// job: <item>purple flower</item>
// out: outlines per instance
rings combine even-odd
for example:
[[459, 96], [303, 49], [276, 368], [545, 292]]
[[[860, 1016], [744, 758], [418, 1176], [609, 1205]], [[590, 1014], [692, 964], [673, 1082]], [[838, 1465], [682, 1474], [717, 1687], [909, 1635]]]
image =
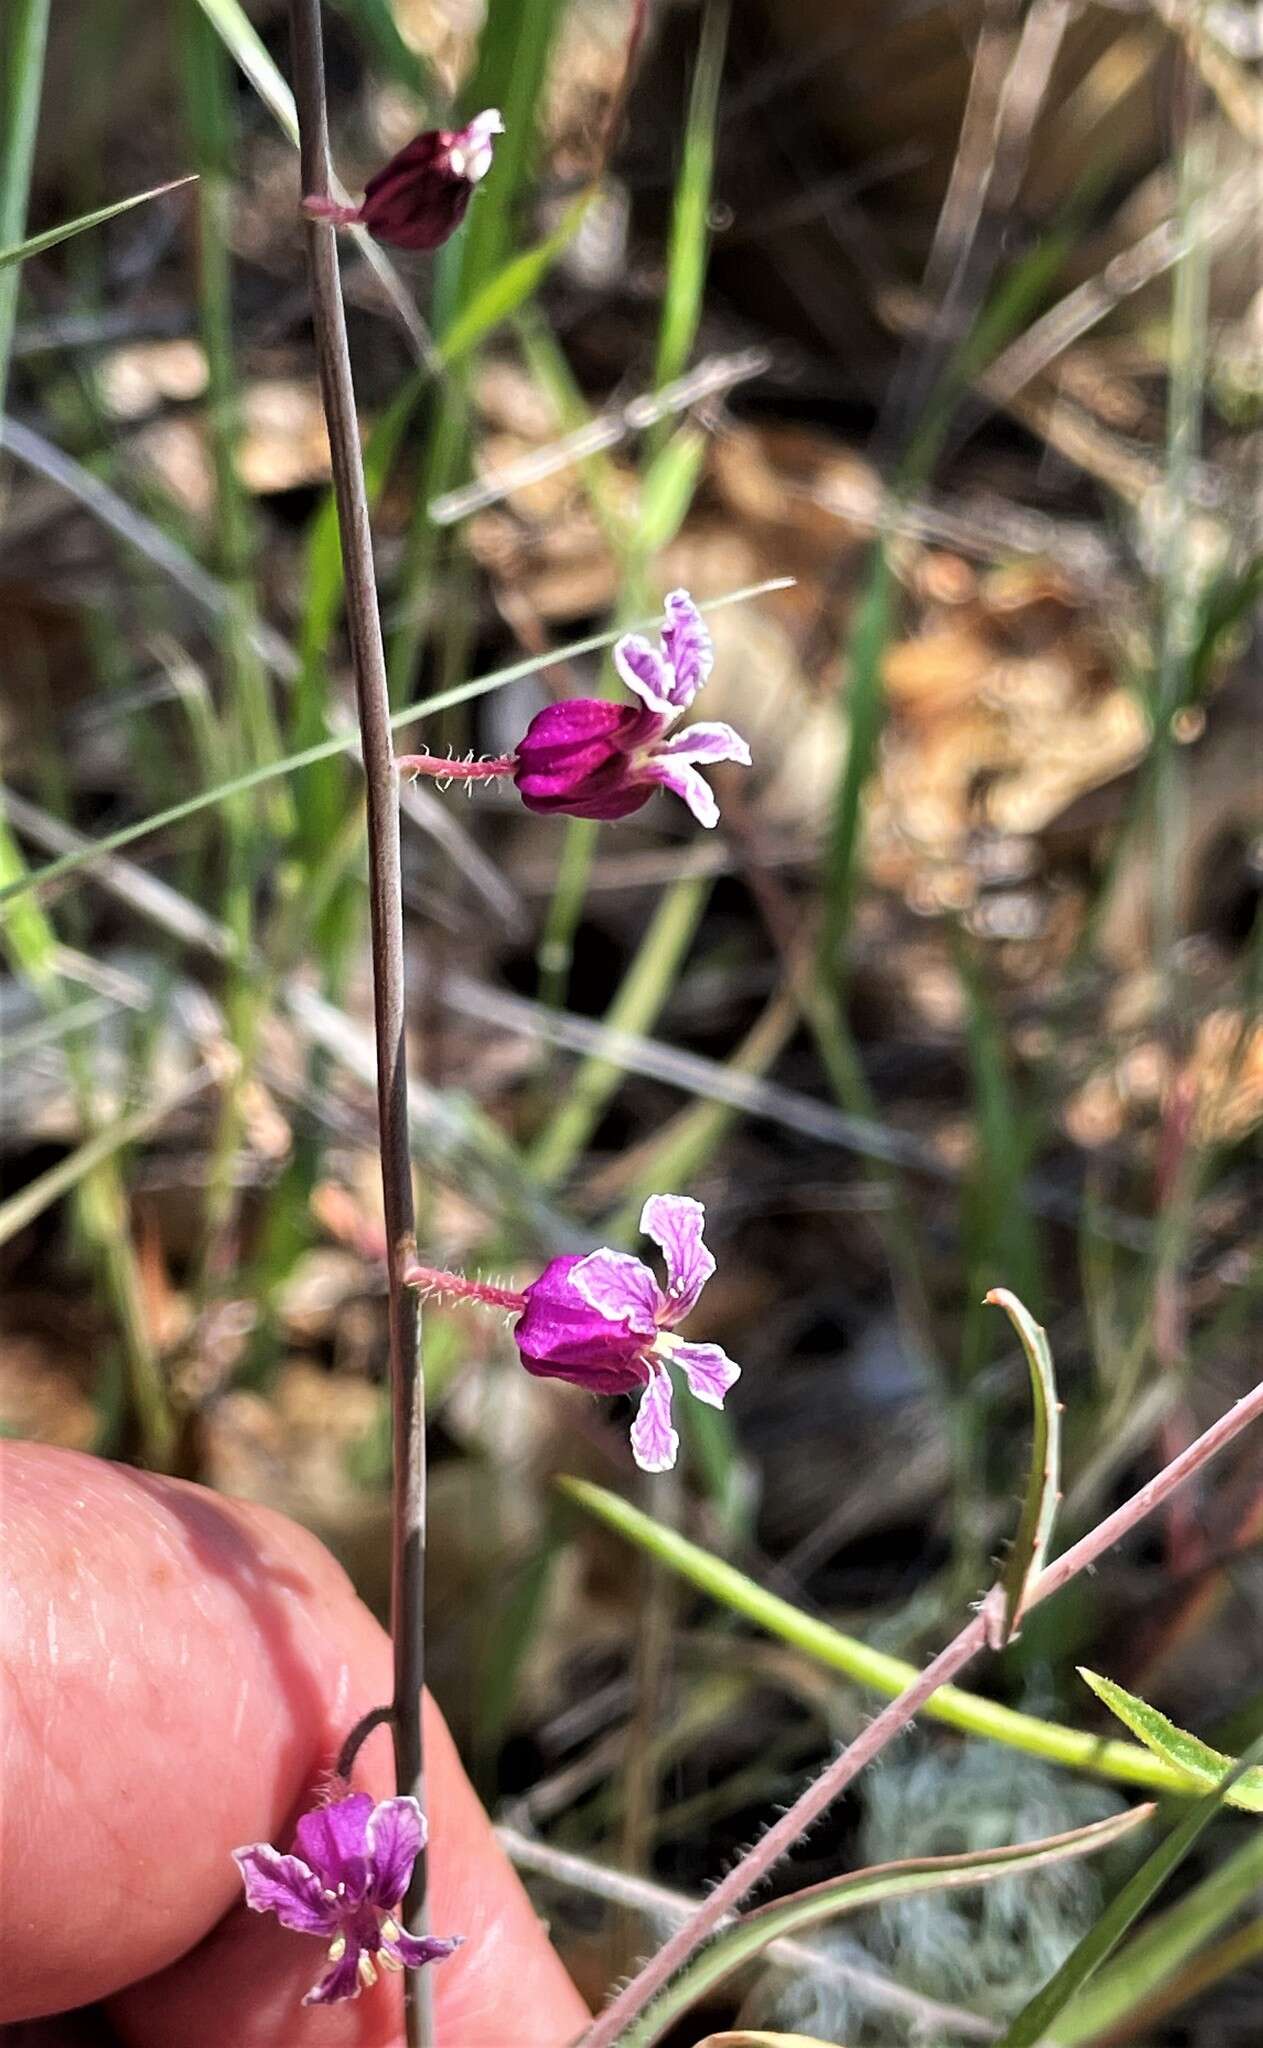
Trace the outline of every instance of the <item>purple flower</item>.
[[533, 811], [607, 820], [623, 817], [647, 804], [656, 787], [664, 786], [682, 798], [700, 824], [713, 828], [720, 815], [712, 791], [695, 764], [731, 760], [751, 765], [747, 742], [726, 723], [701, 723], [670, 732], [708, 677], [713, 659], [709, 634], [687, 591], [677, 590], [665, 599], [666, 624], [657, 650], [639, 635], [624, 635], [613, 648], [614, 663], [624, 684], [642, 700], [640, 708], [622, 707], [600, 700], [572, 699], [548, 707], [533, 719], [515, 754], [514, 779], [526, 806]]
[[571, 1381], [602, 1395], [644, 1389], [631, 1430], [632, 1453], [643, 1471], [658, 1472], [674, 1466], [679, 1439], [671, 1424], [672, 1383], [668, 1364], [679, 1367], [694, 1398], [719, 1409], [741, 1370], [717, 1345], [688, 1343], [673, 1333], [695, 1306], [716, 1262], [702, 1241], [703, 1204], [684, 1196], [654, 1195], [644, 1205], [639, 1227], [661, 1247], [668, 1276], [664, 1291], [650, 1269], [632, 1256], [606, 1249], [555, 1259], [524, 1293], [526, 1307], [513, 1333], [528, 1372]]
[[303, 201], [307, 214], [337, 226], [363, 224], [376, 240], [411, 250], [432, 250], [447, 240], [462, 221], [476, 185], [484, 178], [492, 162], [494, 137], [504, 131], [499, 111], [487, 109], [458, 131], [427, 131], [414, 138], [368, 181], [363, 202], [358, 208], [344, 207], [316, 196]]
[[244, 1882], [247, 1906], [258, 1912], [274, 1912], [283, 1927], [326, 1939], [330, 1968], [305, 1996], [304, 2004], [326, 2004], [353, 1997], [376, 1981], [378, 1965], [397, 1972], [445, 1958], [460, 1944], [458, 1939], [417, 1938], [402, 1929], [397, 1916], [417, 1856], [426, 1839], [426, 1824], [417, 1801], [405, 1796], [376, 1803], [366, 1793], [354, 1793], [303, 1816], [296, 1826], [296, 1853], [283, 1854], [264, 1842], [233, 1851]]

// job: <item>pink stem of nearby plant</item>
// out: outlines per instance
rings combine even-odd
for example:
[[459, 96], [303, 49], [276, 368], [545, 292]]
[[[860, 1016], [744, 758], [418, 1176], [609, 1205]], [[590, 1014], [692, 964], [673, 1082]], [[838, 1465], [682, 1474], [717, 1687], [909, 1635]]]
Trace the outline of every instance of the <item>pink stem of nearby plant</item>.
[[[994, 1642], [1005, 1611], [1001, 1587], [990, 1592], [973, 1618], [929, 1665], [825, 1770], [708, 1896], [691, 1918], [665, 1943], [584, 2034], [580, 2048], [613, 2048], [621, 2034], [705, 1941], [723, 1917], [738, 1906], [862, 1770], [900, 1733], [940, 1686], [953, 1680], [979, 1652]], [[1141, 1489], [1029, 1583], [1020, 1608], [1021, 1615], [1060, 1590], [1167, 1499], [1251, 1423], [1263, 1416], [1263, 1383], [1259, 1384]]]
[[484, 760], [461, 760], [422, 754], [397, 756], [396, 767], [400, 775], [425, 775], [440, 780], [490, 780], [512, 775], [516, 766], [515, 758], [508, 756]]
[[[394, 1669], [391, 1714], [398, 1791], [425, 1806], [421, 1704], [424, 1663], [425, 1439], [418, 1300], [402, 1279], [403, 1266], [415, 1249], [408, 1110], [399, 808], [389, 701], [365, 482], [335, 233], [309, 214], [306, 230], [314, 331], [345, 577], [346, 605], [366, 789], [371, 940], [377, 1071], [377, 1099], [385, 1218], [392, 1415], [391, 1618]], [[330, 201], [331, 170], [319, 0], [291, 0], [290, 12], [302, 190], [321, 206]], [[404, 2029], [408, 2048], [423, 2048], [433, 2037], [428, 1971], [416, 1971], [404, 1981]], [[417, 1857], [403, 1908], [411, 1932], [424, 1934], [426, 1861]]]

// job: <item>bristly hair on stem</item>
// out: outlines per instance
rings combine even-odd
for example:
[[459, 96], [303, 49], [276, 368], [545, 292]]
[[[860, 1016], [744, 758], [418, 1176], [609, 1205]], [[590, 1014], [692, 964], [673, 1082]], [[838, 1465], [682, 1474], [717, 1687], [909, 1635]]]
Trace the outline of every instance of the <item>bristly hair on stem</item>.
[[[421, 1714], [425, 1511], [424, 1402], [417, 1295], [403, 1283], [402, 1270], [414, 1247], [414, 1211], [409, 1151], [401, 871], [397, 781], [365, 484], [334, 230], [310, 217], [305, 224], [318, 369], [330, 444], [332, 473], [345, 574], [346, 602], [366, 789], [378, 1110], [386, 1234], [393, 1441], [391, 1620], [394, 1654], [392, 1718], [398, 1791], [425, 1806]], [[331, 172], [319, 0], [290, 0], [295, 95], [300, 127], [301, 192], [330, 198]], [[427, 1972], [408, 1975], [403, 1988], [407, 2048], [425, 2048], [433, 2039]], [[411, 1932], [425, 1933], [425, 1857], [418, 1856], [403, 1908]]]

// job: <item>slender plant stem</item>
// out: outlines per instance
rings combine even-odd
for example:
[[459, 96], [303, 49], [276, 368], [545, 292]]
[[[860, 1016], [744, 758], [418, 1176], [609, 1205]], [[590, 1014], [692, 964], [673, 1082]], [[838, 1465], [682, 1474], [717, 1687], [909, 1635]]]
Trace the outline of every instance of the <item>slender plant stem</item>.
[[[391, 1621], [394, 1651], [392, 1718], [398, 1791], [425, 1803], [421, 1714], [425, 1516], [424, 1399], [417, 1296], [403, 1284], [403, 1267], [415, 1250], [415, 1225], [409, 1152], [402, 905], [398, 794], [366, 492], [334, 230], [308, 218], [306, 230], [319, 377], [328, 429], [346, 587], [346, 604], [366, 786], [378, 1107], [386, 1237], [393, 1442]], [[290, 0], [302, 193], [329, 198], [331, 178], [319, 0]], [[404, 1980], [405, 2036], [409, 2048], [421, 2048], [433, 2038], [427, 1972], [419, 1971]], [[426, 1864], [419, 1856], [403, 1907], [412, 1931], [424, 1932]]]
[[[996, 1587], [953, 1641], [843, 1750], [718, 1885], [686, 1923], [663, 1945], [585, 2033], [580, 2048], [613, 2048], [625, 2030], [710, 1935], [724, 1914], [735, 1910], [848, 1785], [906, 1727], [939, 1687], [952, 1681], [983, 1648], [998, 1645], [1004, 1609], [1002, 1588]], [[1061, 1589], [1163, 1502], [1251, 1423], [1263, 1416], [1263, 1385], [1259, 1384], [1123, 1505], [1029, 1583], [1021, 1607], [1022, 1615]]]
[[513, 756], [484, 759], [458, 759], [421, 753], [398, 756], [396, 764], [399, 775], [424, 775], [442, 782], [457, 780], [492, 780], [512, 775], [517, 764]]
[[409, 1259], [403, 1268], [402, 1277], [404, 1284], [421, 1292], [477, 1301], [486, 1305], [520, 1313], [527, 1307], [526, 1294], [487, 1283], [469, 1279], [462, 1275], [426, 1266]]

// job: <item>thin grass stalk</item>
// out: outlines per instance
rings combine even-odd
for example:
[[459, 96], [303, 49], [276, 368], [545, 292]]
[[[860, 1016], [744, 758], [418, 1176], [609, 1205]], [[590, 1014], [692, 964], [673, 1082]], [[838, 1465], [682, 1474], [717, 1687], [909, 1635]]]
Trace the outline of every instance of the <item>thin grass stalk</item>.
[[[11, 0], [6, 20], [7, 59], [0, 102], [0, 247], [9, 248], [23, 239], [42, 88], [50, 0]], [[0, 271], [0, 409], [3, 413], [22, 266], [15, 264]]]
[[[346, 582], [346, 602], [366, 786], [378, 1111], [386, 1235], [393, 1440], [391, 1620], [394, 1655], [392, 1722], [398, 1791], [425, 1804], [421, 1712], [424, 1653], [423, 1620], [425, 1495], [424, 1392], [417, 1297], [402, 1282], [403, 1263], [416, 1252], [409, 1144], [400, 832], [388, 690], [363, 468], [335, 235], [330, 227], [308, 221], [306, 231], [319, 377], [328, 429]], [[319, 0], [292, 0], [290, 10], [303, 194], [330, 197], [331, 173]], [[427, 1972], [419, 1971], [404, 1981], [405, 2036], [409, 2048], [423, 2048], [433, 2037]], [[426, 1859], [418, 1857], [403, 1909], [413, 1932], [424, 1931]]]

